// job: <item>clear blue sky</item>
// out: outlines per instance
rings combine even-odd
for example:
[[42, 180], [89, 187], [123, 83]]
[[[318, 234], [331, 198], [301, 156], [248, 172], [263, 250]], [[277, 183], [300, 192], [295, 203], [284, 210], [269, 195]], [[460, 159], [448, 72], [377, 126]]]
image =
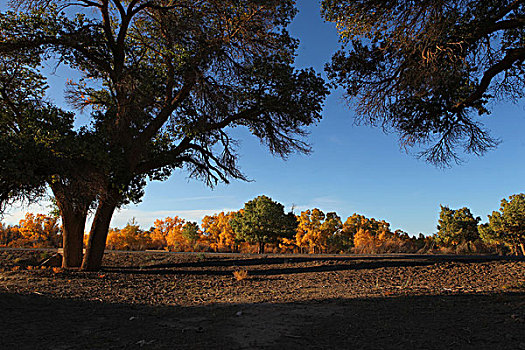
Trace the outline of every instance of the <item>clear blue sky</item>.
[[[492, 114], [484, 117], [484, 123], [494, 136], [502, 140], [500, 146], [483, 157], [464, 156], [465, 163], [448, 169], [438, 169], [400, 150], [395, 134], [385, 134], [380, 129], [353, 125], [353, 111], [345, 104], [340, 91], [334, 91], [325, 103], [323, 120], [312, 129], [309, 139], [314, 153], [308, 156], [293, 154], [285, 161], [272, 157], [263, 146], [246, 132], [239, 132], [240, 144], [240, 164], [243, 171], [253, 182], [235, 181], [228, 185], [220, 184], [213, 190], [198, 181], [188, 179], [184, 172], [177, 172], [166, 182], [148, 184], [143, 202], [137, 206], [130, 206], [114, 215], [112, 226], [122, 226], [134, 216], [143, 228], [148, 228], [156, 218], [176, 215], [200, 223], [202, 216], [226, 210], [238, 210], [247, 201], [263, 193], [284, 204], [288, 210], [294, 204], [297, 215], [302, 210], [318, 207], [325, 212], [336, 211], [344, 220], [355, 212], [390, 222], [392, 229], [402, 229], [413, 235], [420, 233], [435, 233], [440, 204], [454, 208], [469, 207], [475, 216], [480, 216], [486, 222], [486, 215], [499, 208], [500, 199], [524, 191], [525, 167], [525, 140], [522, 134], [525, 129], [524, 104], [501, 103], [493, 106]], [[300, 67], [314, 67], [319, 73], [339, 45], [336, 30], [332, 24], [323, 22], [320, 17], [318, 2], [309, 0], [298, 0], [299, 13], [289, 29], [301, 42], [296, 64]], [[61, 102], [63, 87], [59, 84], [66, 77], [60, 68], [50, 83], [53, 87], [50, 96]], [[26, 209], [14, 207], [3, 222], [16, 223]], [[28, 208], [35, 211], [39, 208]]]

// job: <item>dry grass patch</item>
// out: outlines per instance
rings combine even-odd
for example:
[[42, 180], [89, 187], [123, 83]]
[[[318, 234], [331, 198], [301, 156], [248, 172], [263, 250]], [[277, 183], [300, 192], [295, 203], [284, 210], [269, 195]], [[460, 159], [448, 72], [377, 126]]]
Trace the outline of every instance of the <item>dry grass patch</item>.
[[233, 271], [233, 275], [237, 281], [241, 281], [247, 279], [249, 275], [248, 271], [244, 269], [243, 270], [239, 270]]

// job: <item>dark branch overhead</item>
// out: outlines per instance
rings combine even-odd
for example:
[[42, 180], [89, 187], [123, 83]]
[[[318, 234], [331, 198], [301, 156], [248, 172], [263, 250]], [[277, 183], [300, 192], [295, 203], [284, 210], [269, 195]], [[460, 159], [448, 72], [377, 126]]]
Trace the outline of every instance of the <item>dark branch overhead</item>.
[[420, 154], [429, 161], [441, 165], [460, 160], [458, 149], [480, 155], [498, 144], [497, 140], [493, 139], [476, 119], [480, 115], [489, 113], [488, 106], [492, 101], [517, 100], [524, 96], [525, 78], [523, 67], [525, 56], [525, 5], [523, 1], [499, 0], [421, 1], [417, 2], [402, 0], [383, 1], [365, 0], [352, 1], [342, 0], [325, 0], [322, 4], [323, 17], [338, 24], [343, 48], [333, 56], [326, 69], [331, 80], [346, 91], [347, 98], [355, 103], [359, 120], [398, 131], [402, 146], [421, 146], [430, 148]]

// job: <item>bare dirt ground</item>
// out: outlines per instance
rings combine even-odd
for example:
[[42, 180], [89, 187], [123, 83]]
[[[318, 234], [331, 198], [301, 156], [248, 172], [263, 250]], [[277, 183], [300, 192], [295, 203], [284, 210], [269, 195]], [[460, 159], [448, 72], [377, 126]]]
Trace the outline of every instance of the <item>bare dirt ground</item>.
[[[23, 267], [40, 260], [42, 251], [0, 250], [0, 349], [326, 349], [525, 349], [525, 259], [473, 256], [417, 256], [413, 255], [379, 256], [326, 256], [270, 255], [142, 253], [106, 253], [103, 271], [92, 273]], [[239, 270], [249, 271], [246, 280], [236, 280], [232, 273]]]

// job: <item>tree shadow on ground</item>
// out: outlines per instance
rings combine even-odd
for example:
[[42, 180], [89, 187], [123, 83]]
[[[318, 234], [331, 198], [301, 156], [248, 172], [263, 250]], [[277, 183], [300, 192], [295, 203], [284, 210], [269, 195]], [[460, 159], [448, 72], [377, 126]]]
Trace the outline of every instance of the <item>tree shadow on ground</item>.
[[[310, 257], [300, 256], [288, 256], [284, 255], [280, 257], [272, 257], [236, 258], [232, 256], [228, 259], [208, 259], [197, 261], [174, 263], [155, 264], [142, 266], [123, 267], [105, 266], [103, 271], [137, 274], [161, 274], [168, 275], [172, 274], [187, 275], [231, 275], [231, 269], [205, 269], [209, 268], [242, 268], [260, 266], [264, 266], [264, 269], [250, 269], [250, 275], [257, 276], [263, 276], [320, 272], [333, 272], [337, 271], [399, 267], [427, 266], [439, 263], [451, 262], [464, 263], [476, 263], [505, 260], [512, 261], [524, 261], [523, 257], [469, 255], [460, 256], [456, 255], [386, 255], [364, 256], [314, 256]], [[321, 265], [293, 266], [302, 263], [317, 263], [325, 263]], [[266, 266], [277, 265], [287, 264], [287, 267], [273, 268], [266, 268]]]
[[55, 298], [53, 296], [0, 293], [0, 348], [5, 349], [236, 349], [490, 349], [522, 349], [525, 342], [523, 330], [525, 314], [524, 293], [467, 295], [412, 296], [388, 298], [340, 299], [314, 300], [296, 303], [229, 304], [192, 306], [155, 306], [98, 302]]

